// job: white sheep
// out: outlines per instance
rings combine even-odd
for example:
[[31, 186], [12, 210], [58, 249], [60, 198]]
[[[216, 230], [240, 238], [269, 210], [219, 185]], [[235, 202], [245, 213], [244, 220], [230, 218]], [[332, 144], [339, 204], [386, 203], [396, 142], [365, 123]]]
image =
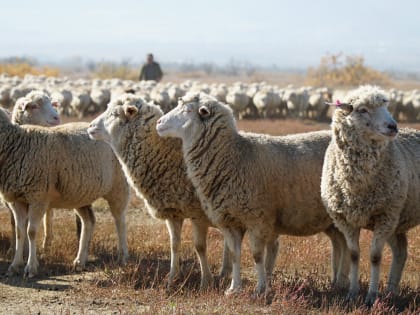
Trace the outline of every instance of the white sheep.
[[[12, 113], [11, 121], [13, 124], [22, 125], [28, 124], [49, 127], [58, 125], [60, 122], [60, 118], [57, 112], [57, 108], [61, 108], [61, 104], [54, 101], [43, 91], [35, 90], [29, 93], [24, 97], [17, 100]], [[47, 251], [53, 239], [52, 224], [53, 213], [52, 209], [47, 209], [44, 218], [44, 230], [43, 249]], [[77, 236], [80, 241], [81, 227], [81, 222], [78, 216], [76, 216]], [[89, 217], [94, 218], [93, 210], [89, 204], [84, 211], [88, 211], [92, 212]], [[15, 230], [15, 223], [12, 216], [12, 226], [14, 232]], [[15, 248], [14, 239], [12, 236], [12, 248]]]
[[[158, 136], [155, 127], [156, 122], [163, 114], [159, 107], [148, 103], [136, 96], [130, 95], [122, 95], [108, 105], [107, 110], [92, 122], [88, 131], [91, 138], [105, 141], [110, 144], [123, 166], [124, 171], [132, 186], [136, 191], [138, 196], [144, 199], [147, 210], [155, 218], [166, 220], [171, 242], [171, 267], [168, 284], [170, 287], [179, 272], [179, 258], [182, 224], [185, 219], [191, 219], [193, 231], [194, 246], [200, 262], [201, 270], [201, 288], [207, 288], [212, 282], [212, 276], [208, 265], [206, 253], [206, 237], [208, 228], [211, 224], [205, 215], [191, 183], [187, 178], [185, 165], [183, 161], [181, 142], [177, 139], [163, 139]], [[221, 274], [226, 276], [230, 268], [228, 260], [224, 260]]]
[[333, 227], [332, 222], [321, 202], [319, 184], [324, 153], [331, 138], [330, 132], [325, 131], [279, 137], [258, 134], [238, 133], [232, 111], [228, 106], [205, 94], [187, 94], [176, 108], [159, 119], [156, 127], [159, 135], [181, 138], [183, 142], [183, 151], [188, 176], [196, 189], [204, 210], [211, 221], [222, 230], [233, 258], [233, 278], [227, 294], [235, 292], [241, 287], [240, 270], [241, 238], [245, 229], [249, 233], [251, 248], [254, 258], [258, 275], [257, 294], [264, 291], [275, 263], [264, 256], [264, 252], [273, 250], [279, 234], [305, 236], [325, 231], [331, 239], [333, 246], [333, 280], [339, 285], [345, 285], [348, 269], [347, 251], [343, 236]]
[[119, 239], [118, 247], [120, 258], [124, 263], [128, 255], [126, 238], [125, 211], [129, 197], [129, 187], [118, 161], [108, 145], [90, 140], [86, 130], [89, 124], [83, 123], [76, 123], [47, 128], [33, 125], [21, 126], [12, 124], [4, 111], [0, 111], [0, 197], [11, 205], [16, 224], [16, 249], [13, 261], [9, 268], [9, 274], [17, 273], [23, 262], [23, 241], [25, 237], [26, 221], [29, 241], [29, 256], [25, 271], [25, 276], [32, 277], [37, 274], [38, 264], [36, 253], [36, 235], [40, 221], [47, 208], [75, 208], [82, 221], [82, 230], [78, 254], [73, 264], [83, 267], [87, 259], [89, 241], [92, 234], [94, 221], [84, 206], [90, 204], [98, 198], [102, 197], [107, 200], [115, 220]]
[[323, 201], [336, 226], [344, 233], [351, 255], [351, 280], [348, 298], [355, 299], [359, 291], [358, 275], [359, 265], [359, 235], [362, 228], [373, 230], [373, 237], [370, 250], [371, 273], [368, 293], [365, 301], [369, 306], [373, 304], [378, 295], [379, 271], [384, 244], [388, 242], [392, 250], [393, 258], [388, 280], [387, 290], [393, 293], [397, 292], [407, 253], [407, 244], [406, 231], [420, 223], [420, 131], [411, 129], [397, 130], [397, 125], [387, 109], [388, 101], [383, 90], [371, 86], [362, 86], [349, 94], [346, 101], [338, 105], [334, 113], [332, 125], [333, 138], [326, 152], [322, 175], [321, 191]]
[[52, 101], [46, 93], [42, 91], [35, 90], [27, 94], [25, 97], [19, 98], [16, 102], [12, 112], [12, 122], [19, 125], [28, 124], [38, 125], [43, 126], [55, 126], [60, 124], [60, 119], [56, 109], [60, 105], [56, 102]]

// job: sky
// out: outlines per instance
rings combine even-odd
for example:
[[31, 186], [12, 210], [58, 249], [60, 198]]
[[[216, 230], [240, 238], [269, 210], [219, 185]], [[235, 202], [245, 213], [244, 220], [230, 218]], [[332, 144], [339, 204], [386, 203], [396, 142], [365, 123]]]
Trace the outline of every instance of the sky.
[[118, 61], [124, 59], [142, 63], [147, 52], [153, 52], [157, 60], [163, 62], [211, 62], [222, 65], [232, 59], [258, 65], [303, 69], [309, 66], [315, 66], [324, 54], [342, 52], [349, 55], [364, 55], [367, 64], [383, 70], [401, 70], [420, 73], [420, 1], [416, 0], [312, 0], [241, 0], [213, 0], [209, 1], [191, 0], [120, 0], [116, 1], [82, 0], [63, 1], [51, 0], [0, 0], [0, 58], [12, 56], [29, 56], [44, 60], [60, 61], [77, 56], [96, 60]]

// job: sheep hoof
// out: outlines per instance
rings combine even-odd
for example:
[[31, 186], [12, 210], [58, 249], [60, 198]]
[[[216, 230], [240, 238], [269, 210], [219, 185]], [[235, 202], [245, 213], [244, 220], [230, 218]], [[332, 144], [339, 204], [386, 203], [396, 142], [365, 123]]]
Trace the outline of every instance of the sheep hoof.
[[36, 269], [34, 268], [29, 267], [31, 266], [26, 266], [24, 270], [24, 278], [30, 279], [35, 277], [37, 275], [37, 271], [33, 269]]
[[73, 263], [73, 270], [77, 272], [80, 272], [84, 270], [85, 264], [80, 261], [79, 259], [75, 259]]
[[237, 295], [241, 292], [241, 288], [239, 287], [235, 288], [230, 288], [225, 291], [225, 296], [230, 296]]
[[257, 286], [254, 292], [254, 296], [257, 297], [259, 297], [265, 294], [266, 290], [266, 289], [265, 285], [261, 285], [263, 286]]
[[118, 258], [118, 263], [123, 266], [126, 266], [128, 261], [128, 255], [120, 255]]
[[333, 287], [338, 289], [339, 290], [348, 290], [350, 283], [349, 279], [346, 277], [342, 277], [333, 282], [332, 285]]
[[366, 295], [365, 303], [368, 307], [372, 307], [373, 306], [375, 302], [378, 297], [378, 293], [376, 292], [368, 292], [367, 297]]
[[358, 292], [356, 291], [349, 291], [346, 297], [346, 301], [349, 302], [353, 302], [357, 299], [358, 295]]
[[19, 273], [20, 266], [10, 265], [8, 269], [7, 274], [8, 277], [12, 277], [18, 275]]
[[207, 290], [213, 287], [213, 281], [212, 277], [207, 277], [202, 279], [201, 278], [200, 286], [200, 290], [203, 291]]

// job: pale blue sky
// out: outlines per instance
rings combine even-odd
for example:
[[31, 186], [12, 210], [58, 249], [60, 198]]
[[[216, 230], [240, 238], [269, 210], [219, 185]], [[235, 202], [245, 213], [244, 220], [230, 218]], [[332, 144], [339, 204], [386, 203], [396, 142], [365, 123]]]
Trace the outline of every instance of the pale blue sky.
[[81, 0], [66, 1], [52, 0], [0, 0], [0, 57], [23, 55], [56, 60], [77, 56], [102, 60], [119, 60], [129, 58], [136, 62], [142, 61], [147, 52], [152, 51], [161, 62], [184, 61], [226, 63], [230, 58], [262, 65], [276, 64], [281, 67], [302, 68], [316, 64], [324, 53], [342, 51], [349, 54], [363, 54], [369, 64], [384, 69], [399, 69], [420, 71], [420, 0], [350, 0], [344, 1], [320, 0], [316, 1], [290, 0], [249, 0], [235, 1], [221, 0], [203, 1], [183, 0], [167, 1], [159, 0], [147, 1], [121, 0], [117, 1]]

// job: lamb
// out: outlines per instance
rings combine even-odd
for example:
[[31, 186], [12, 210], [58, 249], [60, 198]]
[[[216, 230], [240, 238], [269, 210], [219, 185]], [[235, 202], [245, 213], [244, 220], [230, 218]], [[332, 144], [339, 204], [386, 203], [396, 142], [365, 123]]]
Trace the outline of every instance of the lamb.
[[87, 259], [88, 246], [92, 233], [94, 221], [84, 206], [88, 205], [101, 196], [107, 200], [115, 220], [119, 239], [118, 249], [120, 260], [124, 263], [128, 256], [125, 221], [125, 211], [129, 198], [129, 187], [118, 161], [107, 144], [90, 140], [86, 131], [88, 123], [76, 123], [47, 128], [33, 125], [21, 126], [12, 124], [4, 111], [0, 111], [0, 198], [13, 205], [12, 209], [16, 224], [16, 249], [14, 258], [8, 272], [12, 274], [18, 272], [20, 267], [23, 263], [23, 245], [26, 223], [28, 224], [27, 233], [29, 240], [29, 256], [24, 275], [30, 277], [37, 275], [38, 265], [36, 254], [36, 236], [39, 223], [47, 208], [75, 208], [82, 221], [82, 230], [78, 254], [73, 264], [77, 267], [83, 267]]
[[[168, 282], [170, 288], [179, 272], [179, 256], [182, 226], [184, 219], [190, 218], [192, 223], [194, 244], [201, 266], [201, 282], [200, 286], [203, 290], [212, 284], [212, 276], [208, 264], [206, 254], [206, 236], [210, 223], [202, 210], [194, 189], [191, 183], [187, 178], [181, 150], [181, 142], [177, 139], [163, 139], [158, 136], [154, 127], [157, 121], [163, 114], [162, 110], [157, 106], [147, 103], [139, 97], [127, 94], [121, 96], [109, 104], [107, 110], [92, 122], [88, 131], [91, 139], [104, 140], [110, 144], [123, 166], [124, 171], [131, 185], [135, 190], [138, 196], [145, 200], [145, 204], [148, 211], [154, 218], [165, 220], [170, 235], [171, 247], [171, 267]], [[229, 260], [225, 255], [221, 275], [225, 277], [229, 272]]]
[[241, 287], [240, 270], [241, 238], [246, 229], [249, 233], [251, 248], [254, 258], [258, 275], [256, 294], [264, 292], [275, 262], [264, 256], [264, 250], [277, 250], [275, 245], [279, 234], [303, 236], [324, 232], [330, 237], [333, 245], [333, 281], [340, 286], [345, 286], [348, 270], [347, 251], [344, 238], [333, 226], [332, 222], [322, 204], [319, 191], [319, 182], [322, 166], [323, 156], [332, 135], [326, 131], [279, 137], [274, 137], [260, 134], [238, 133], [232, 111], [228, 106], [205, 94], [186, 94], [176, 108], [159, 119], [156, 127], [159, 135], [180, 138], [184, 141], [182, 148], [187, 168], [187, 173], [195, 188], [204, 210], [212, 223], [222, 230], [233, 259], [233, 278], [227, 294], [235, 293]]
[[387, 287], [388, 292], [396, 293], [407, 255], [407, 241], [406, 232], [420, 223], [420, 131], [411, 129], [397, 130], [397, 124], [387, 109], [388, 101], [383, 91], [377, 87], [367, 85], [359, 88], [349, 94], [345, 103], [339, 104], [333, 115], [332, 128], [333, 138], [326, 152], [322, 175], [321, 187], [322, 199], [334, 223], [345, 236], [351, 254], [350, 285], [348, 299], [355, 299], [359, 291], [358, 277], [359, 261], [359, 233], [362, 228], [373, 230], [373, 237], [370, 250], [371, 267], [369, 289], [365, 302], [369, 305], [373, 304], [378, 295], [379, 273], [382, 253], [385, 242], [390, 245], [393, 256]]

